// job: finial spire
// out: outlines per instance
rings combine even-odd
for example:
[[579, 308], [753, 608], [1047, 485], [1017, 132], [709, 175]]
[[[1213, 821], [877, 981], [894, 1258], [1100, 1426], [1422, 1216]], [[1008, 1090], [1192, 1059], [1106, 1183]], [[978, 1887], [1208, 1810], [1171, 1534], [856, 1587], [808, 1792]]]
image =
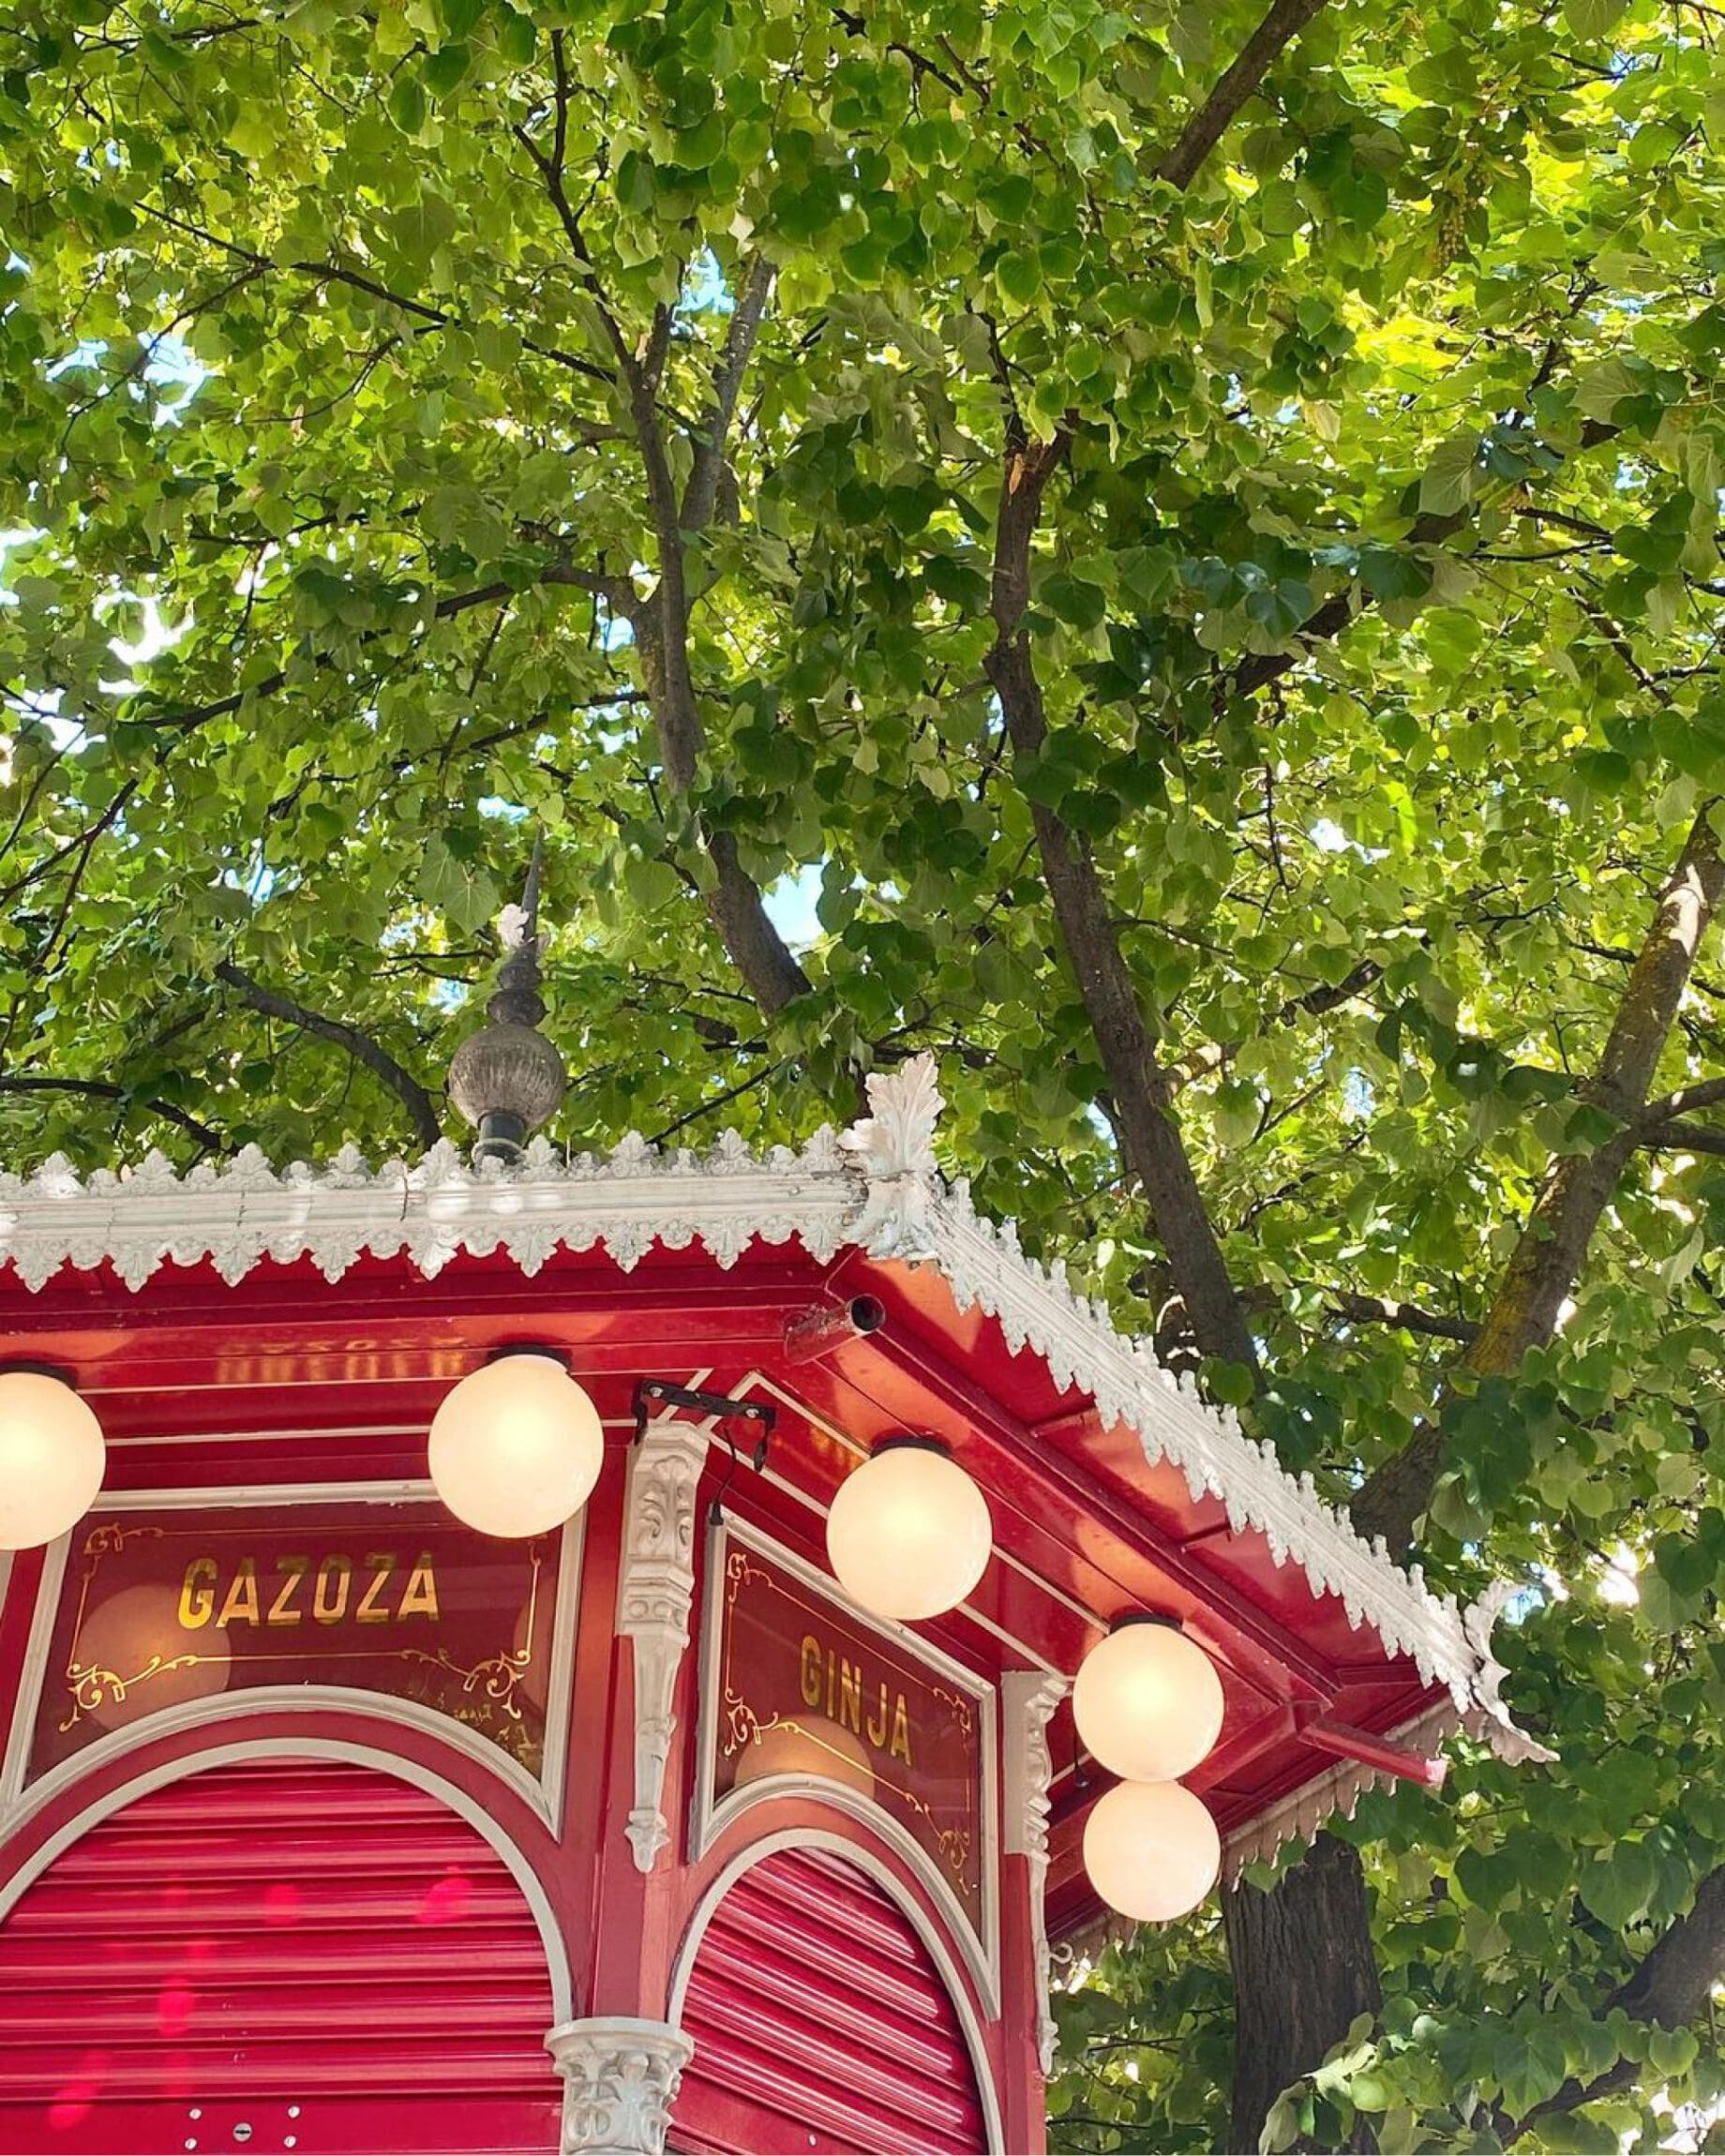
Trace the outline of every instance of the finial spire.
[[503, 907], [497, 928], [505, 954], [487, 1007], [488, 1024], [461, 1043], [452, 1060], [448, 1090], [458, 1110], [479, 1131], [473, 1157], [512, 1162], [530, 1133], [549, 1119], [562, 1100], [567, 1079], [555, 1047], [536, 1029], [547, 1011], [541, 990], [538, 918], [543, 860], [543, 836], [536, 833], [521, 903]]
[[494, 1024], [536, 1026], [547, 1013], [540, 992], [539, 942], [537, 924], [543, 858], [543, 835], [536, 832], [521, 904], [505, 906], [498, 919], [499, 940], [506, 955], [499, 970], [497, 985], [488, 1003], [488, 1016]]

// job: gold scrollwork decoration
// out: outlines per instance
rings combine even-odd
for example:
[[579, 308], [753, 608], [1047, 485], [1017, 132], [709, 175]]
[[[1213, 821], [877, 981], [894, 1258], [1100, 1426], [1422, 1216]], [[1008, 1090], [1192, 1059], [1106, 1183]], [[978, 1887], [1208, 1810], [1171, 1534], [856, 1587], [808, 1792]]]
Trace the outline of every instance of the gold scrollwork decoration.
[[89, 1529], [81, 1550], [80, 1592], [64, 1676], [72, 1702], [70, 1713], [59, 1725], [61, 1734], [70, 1730], [88, 1714], [109, 1704], [123, 1704], [132, 1687], [168, 1671], [195, 1665], [203, 1658], [190, 1654], [171, 1658], [156, 1654], [145, 1666], [129, 1677], [99, 1665], [78, 1661], [78, 1648], [89, 1609], [90, 1593], [104, 1556], [118, 1554], [130, 1540], [162, 1537], [166, 1530], [152, 1524], [127, 1526], [116, 1520], [103, 1520]]
[[74, 1699], [70, 1713], [58, 1726], [62, 1734], [71, 1729], [88, 1714], [94, 1714], [105, 1706], [124, 1704], [132, 1689], [156, 1677], [178, 1669], [196, 1666], [207, 1658], [189, 1653], [167, 1658], [158, 1653], [142, 1669], [128, 1677], [99, 1664], [69, 1662], [65, 1675]]
[[930, 1686], [931, 1696], [948, 1704], [953, 1725], [967, 1741], [972, 1737], [975, 1726], [973, 1702], [967, 1697], [939, 1684], [933, 1683]]
[[[125, 1526], [118, 1521], [98, 1522], [87, 1535], [81, 1552], [83, 1559], [95, 1561], [107, 1554], [117, 1554], [131, 1540], [146, 1537], [160, 1538], [165, 1531], [158, 1525]], [[95, 1566], [93, 1562], [90, 1568], [92, 1576]]]
[[463, 1694], [486, 1699], [497, 1704], [508, 1719], [519, 1723], [523, 1713], [514, 1695], [518, 1684], [532, 1664], [532, 1646], [498, 1654], [466, 1667], [458, 1664], [443, 1648], [433, 1654], [418, 1649], [401, 1650], [400, 1659], [440, 1668], [459, 1680]]
[[775, 1714], [768, 1724], [762, 1724], [752, 1706], [727, 1683], [724, 1695], [725, 1736], [724, 1754], [728, 1758], [758, 1739], [764, 1729], [776, 1725], [779, 1717]]
[[523, 1646], [498, 1653], [465, 1667], [457, 1663], [442, 1646], [434, 1654], [419, 1649], [403, 1649], [398, 1658], [442, 1669], [459, 1680], [463, 1696], [490, 1701], [499, 1707], [506, 1719], [519, 1726], [525, 1718], [515, 1696], [518, 1687], [532, 1668], [533, 1660], [541, 1555], [536, 1546], [532, 1550], [530, 1593], [523, 1625]]
[[893, 1785], [894, 1793], [908, 1809], [925, 1820], [939, 1856], [961, 1893], [974, 1893], [976, 1882], [968, 1876], [972, 1836], [968, 1829], [941, 1825], [931, 1806], [917, 1792]]

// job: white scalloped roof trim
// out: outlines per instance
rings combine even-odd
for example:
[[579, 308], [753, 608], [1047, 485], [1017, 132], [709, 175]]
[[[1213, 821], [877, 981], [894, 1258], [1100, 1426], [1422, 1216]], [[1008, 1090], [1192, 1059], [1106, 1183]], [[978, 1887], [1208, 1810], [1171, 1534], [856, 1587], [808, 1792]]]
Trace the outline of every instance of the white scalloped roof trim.
[[[1353, 1819], [1361, 1797], [1376, 1788], [1395, 1786], [1396, 1778], [1382, 1770], [1342, 1759], [1293, 1790], [1224, 1839], [1222, 1875], [1231, 1884], [1250, 1864], [1272, 1861], [1285, 1843], [1309, 1840], [1334, 1816]], [[1434, 1757], [1447, 1738], [1464, 1726], [1477, 1734], [1476, 1716], [1459, 1714], [1451, 1703], [1442, 1701], [1390, 1731], [1386, 1740], [1421, 1757]]]
[[1208, 1407], [1189, 1379], [1167, 1372], [1148, 1345], [1117, 1333], [1103, 1306], [1074, 1295], [1059, 1263], [1047, 1269], [1023, 1254], [1015, 1229], [979, 1217], [964, 1184], [945, 1186], [902, 1130], [889, 1140], [879, 1113], [896, 1080], [878, 1083], [877, 1118], [840, 1137], [824, 1127], [801, 1150], [779, 1146], [758, 1157], [731, 1130], [707, 1150], [660, 1153], [633, 1132], [609, 1154], [571, 1158], [541, 1139], [514, 1166], [474, 1165], [446, 1142], [412, 1166], [393, 1159], [374, 1169], [351, 1146], [321, 1169], [297, 1162], [278, 1174], [254, 1146], [223, 1164], [203, 1163], [183, 1176], [156, 1152], [134, 1169], [81, 1176], [58, 1155], [26, 1178], [0, 1173], [0, 1257], [34, 1291], [66, 1263], [87, 1271], [105, 1260], [136, 1290], [164, 1264], [211, 1262], [224, 1280], [235, 1283], [261, 1261], [308, 1258], [333, 1282], [363, 1256], [405, 1256], [429, 1277], [458, 1253], [504, 1251], [531, 1277], [558, 1250], [600, 1248], [627, 1271], [654, 1245], [701, 1248], [727, 1268], [756, 1240], [800, 1243], [823, 1264], [847, 1246], [939, 1267], [961, 1308], [978, 1307], [998, 1321], [1013, 1351], [1030, 1347], [1058, 1384], [1090, 1392], [1104, 1424], [1130, 1426], [1152, 1464], [1166, 1460], [1183, 1474], [1194, 1499], [1216, 1498], [1236, 1533], [1262, 1532], [1276, 1565], [1298, 1564], [1315, 1593], [1338, 1595], [1353, 1626], [1370, 1624], [1391, 1653], [1403, 1653], [1508, 1759], [1538, 1754], [1504, 1710], [1489, 1637], [1501, 1595], [1462, 1610], [1452, 1596], [1436, 1597], [1318, 1497], [1310, 1476], [1289, 1477], [1268, 1447], [1246, 1438], [1233, 1411]]
[[1151, 1465], [1166, 1461], [1182, 1473], [1194, 1503], [1209, 1497], [1221, 1503], [1234, 1533], [1261, 1532], [1276, 1565], [1297, 1562], [1315, 1592], [1340, 1597], [1351, 1625], [1371, 1624], [1390, 1651], [1408, 1654], [1426, 1682], [1444, 1684], [1459, 1715], [1479, 1715], [1481, 1732], [1506, 1759], [1534, 1758], [1540, 1749], [1512, 1725], [1498, 1692], [1505, 1671], [1490, 1654], [1491, 1628], [1510, 1590], [1504, 1585], [1464, 1612], [1452, 1595], [1432, 1595], [1418, 1565], [1405, 1572], [1393, 1563], [1381, 1538], [1369, 1543], [1318, 1494], [1310, 1473], [1295, 1478], [1280, 1467], [1271, 1445], [1247, 1438], [1234, 1411], [1203, 1402], [1192, 1377], [1168, 1371], [1146, 1341], [1127, 1340], [1113, 1327], [1104, 1304], [1083, 1299], [1069, 1287], [1062, 1262], [1047, 1268], [1024, 1254], [1013, 1224], [998, 1225], [977, 1214], [963, 1182], [933, 1201], [931, 1250], [962, 1309], [974, 1304], [999, 1323], [1010, 1346], [1033, 1348], [1059, 1385], [1075, 1385], [1092, 1395], [1103, 1424], [1125, 1424], [1135, 1432]]
[[128, 1287], [139, 1288], [165, 1263], [212, 1262], [224, 1280], [237, 1283], [260, 1260], [309, 1258], [327, 1280], [338, 1280], [362, 1255], [408, 1257], [420, 1272], [432, 1277], [458, 1253], [505, 1250], [530, 1277], [558, 1250], [601, 1249], [628, 1271], [656, 1244], [678, 1250], [699, 1242], [721, 1266], [729, 1267], [755, 1238], [782, 1243], [797, 1237], [821, 1262], [841, 1248], [857, 1209], [857, 1186], [829, 1129], [799, 1151], [781, 1146], [759, 1159], [730, 1130], [701, 1157], [685, 1148], [662, 1155], [633, 1132], [608, 1155], [565, 1156], [539, 1140], [515, 1167], [471, 1165], [454, 1145], [442, 1142], [414, 1166], [393, 1159], [373, 1170], [355, 1147], [346, 1147], [323, 1169], [297, 1162], [278, 1174], [255, 1146], [221, 1165], [204, 1162], [183, 1177], [157, 1152], [132, 1170], [98, 1171], [84, 1180], [58, 1155], [27, 1178], [0, 1174], [0, 1254], [34, 1291], [66, 1261], [86, 1270], [107, 1258]]

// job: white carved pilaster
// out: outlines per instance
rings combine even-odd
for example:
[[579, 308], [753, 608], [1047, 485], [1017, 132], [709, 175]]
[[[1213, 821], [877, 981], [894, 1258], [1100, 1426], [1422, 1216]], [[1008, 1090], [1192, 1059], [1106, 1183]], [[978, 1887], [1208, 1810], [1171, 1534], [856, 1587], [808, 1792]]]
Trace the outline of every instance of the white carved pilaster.
[[1047, 1733], [1050, 1718], [1069, 1688], [1066, 1679], [1042, 1671], [1010, 1671], [1001, 1680], [1005, 1744], [1005, 1851], [1027, 1859], [1034, 1969], [1037, 1987], [1039, 2056], [1044, 2078], [1053, 2073], [1057, 2032], [1050, 2003], [1052, 1967], [1044, 1904], [1048, 1862], [1048, 1826], [1052, 1761]]
[[612, 2016], [564, 2023], [550, 2030], [545, 2041], [564, 2085], [561, 2156], [663, 2156], [670, 2113], [683, 2071], [695, 2051], [693, 2039], [663, 2021]]
[[688, 1643], [693, 1595], [697, 1491], [709, 1443], [706, 1430], [668, 1417], [649, 1426], [630, 1456], [625, 1511], [623, 1555], [619, 1595], [618, 1628], [633, 1644], [635, 1727], [635, 1793], [626, 1830], [639, 1871], [650, 1872], [670, 1835], [663, 1806], [664, 1782], [675, 1721], [672, 1704], [676, 1681]]

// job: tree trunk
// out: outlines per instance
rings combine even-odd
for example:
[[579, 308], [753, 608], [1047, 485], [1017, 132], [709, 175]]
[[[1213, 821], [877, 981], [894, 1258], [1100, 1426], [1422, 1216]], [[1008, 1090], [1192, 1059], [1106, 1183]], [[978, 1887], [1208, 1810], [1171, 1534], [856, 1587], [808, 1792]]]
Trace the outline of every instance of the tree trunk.
[[[1369, 1899], [1359, 1859], [1354, 1848], [1321, 1833], [1302, 1861], [1268, 1892], [1243, 1884], [1223, 1893], [1222, 1906], [1236, 1984], [1236, 2040], [1230, 2146], [1238, 2150], [1255, 2150], [1268, 2114], [1280, 2094], [1344, 2038], [1357, 2016], [1380, 2013], [1382, 1995], [1372, 1938]], [[1347, 2148], [1371, 2150], [1376, 2144], [1363, 2119]]]

